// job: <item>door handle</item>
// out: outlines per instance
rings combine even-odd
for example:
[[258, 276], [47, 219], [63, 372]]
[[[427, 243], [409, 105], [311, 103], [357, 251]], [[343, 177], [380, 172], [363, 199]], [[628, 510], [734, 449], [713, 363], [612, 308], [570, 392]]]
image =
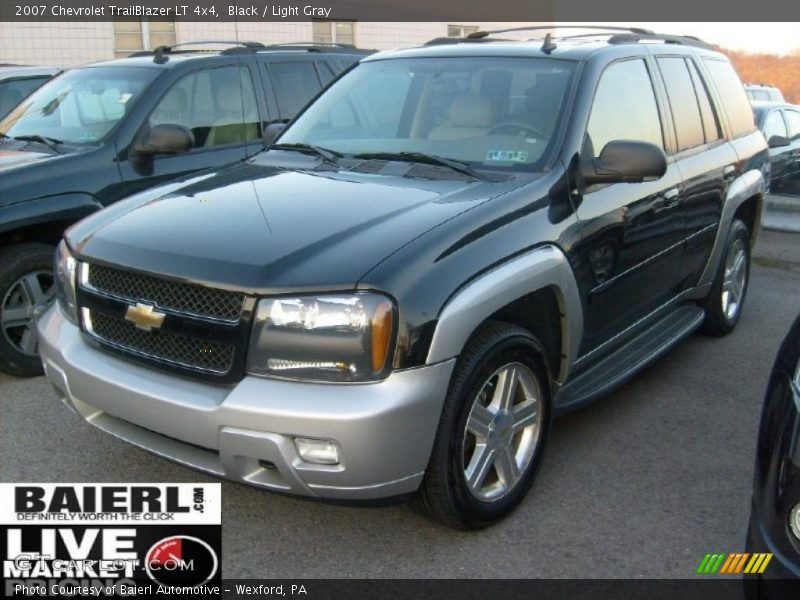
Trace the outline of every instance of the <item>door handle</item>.
[[663, 194], [663, 208], [670, 208], [678, 204], [680, 197], [679, 191], [677, 187], [666, 190]]
[[723, 170], [723, 178], [727, 181], [733, 179], [736, 173], [736, 167], [733, 165], [727, 165]]

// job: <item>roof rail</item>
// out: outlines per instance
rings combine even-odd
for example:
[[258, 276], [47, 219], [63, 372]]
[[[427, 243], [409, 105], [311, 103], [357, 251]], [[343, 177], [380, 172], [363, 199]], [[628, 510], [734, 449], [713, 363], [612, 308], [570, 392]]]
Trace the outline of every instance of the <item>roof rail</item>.
[[178, 43], [170, 45], [163, 45], [151, 50], [137, 52], [131, 55], [131, 57], [153, 56], [156, 62], [166, 62], [166, 54], [171, 54], [179, 52], [187, 52], [190, 50], [176, 50], [188, 46], [194, 46], [214, 44], [222, 44], [235, 47], [222, 51], [223, 53], [234, 49], [240, 51], [245, 50], [252, 51], [259, 48], [264, 48], [263, 44], [258, 42], [246, 41], [212, 40], [198, 40]]
[[693, 36], [683, 35], [660, 34], [650, 33], [647, 34], [633, 33], [627, 34], [617, 34], [608, 39], [609, 44], [615, 44], [634, 43], [642, 41], [659, 41], [668, 44], [673, 44], [689, 46], [712, 50], [716, 50], [713, 46]]
[[653, 32], [644, 28], [611, 26], [587, 25], [578, 24], [580, 25], [558, 25], [536, 26], [530, 26], [500, 29], [496, 30], [478, 31], [469, 34], [464, 38], [452, 38], [455, 39], [464, 39], [471, 40], [482, 39], [498, 33], [505, 33], [523, 31], [544, 31], [558, 29], [588, 29], [604, 31], [621, 31], [646, 35], [653, 34]]
[[357, 47], [352, 44], [347, 44], [335, 42], [285, 42], [281, 43], [269, 44], [269, 47], [304, 47], [337, 48], [342, 48], [353, 49]]

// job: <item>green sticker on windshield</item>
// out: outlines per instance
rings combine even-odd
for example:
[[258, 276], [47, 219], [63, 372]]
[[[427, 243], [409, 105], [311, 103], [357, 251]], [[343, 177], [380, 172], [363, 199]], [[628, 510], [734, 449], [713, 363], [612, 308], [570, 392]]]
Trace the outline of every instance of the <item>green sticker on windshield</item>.
[[524, 151], [502, 150], [492, 150], [487, 153], [486, 161], [522, 163], [527, 162], [528, 156], [528, 152]]

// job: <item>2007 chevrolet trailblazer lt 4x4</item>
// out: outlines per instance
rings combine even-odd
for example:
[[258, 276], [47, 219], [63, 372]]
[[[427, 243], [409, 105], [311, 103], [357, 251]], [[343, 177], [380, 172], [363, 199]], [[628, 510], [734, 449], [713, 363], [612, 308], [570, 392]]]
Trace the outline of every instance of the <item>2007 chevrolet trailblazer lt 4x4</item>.
[[759, 226], [767, 150], [741, 83], [727, 59], [697, 40], [632, 31], [511, 43], [488, 35], [370, 56], [334, 83], [295, 119], [269, 149], [244, 163], [145, 192], [91, 216], [68, 230], [56, 259], [59, 304], [38, 321], [45, 372], [67, 404], [93, 425], [141, 447], [201, 470], [271, 490], [320, 498], [375, 499], [415, 493], [413, 502], [440, 521], [455, 527], [478, 527], [506, 515], [523, 499], [538, 467], [553, 417], [604, 394], [700, 327], [717, 336], [734, 329], [745, 299], [751, 246]]

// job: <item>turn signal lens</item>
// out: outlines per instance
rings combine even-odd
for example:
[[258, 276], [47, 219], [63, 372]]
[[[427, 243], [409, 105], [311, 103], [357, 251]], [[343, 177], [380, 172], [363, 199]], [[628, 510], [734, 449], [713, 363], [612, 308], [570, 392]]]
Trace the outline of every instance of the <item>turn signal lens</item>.
[[385, 368], [386, 362], [389, 352], [392, 333], [392, 305], [387, 301], [383, 301], [376, 308], [372, 318], [371, 337], [371, 364], [373, 373], [380, 373]]

